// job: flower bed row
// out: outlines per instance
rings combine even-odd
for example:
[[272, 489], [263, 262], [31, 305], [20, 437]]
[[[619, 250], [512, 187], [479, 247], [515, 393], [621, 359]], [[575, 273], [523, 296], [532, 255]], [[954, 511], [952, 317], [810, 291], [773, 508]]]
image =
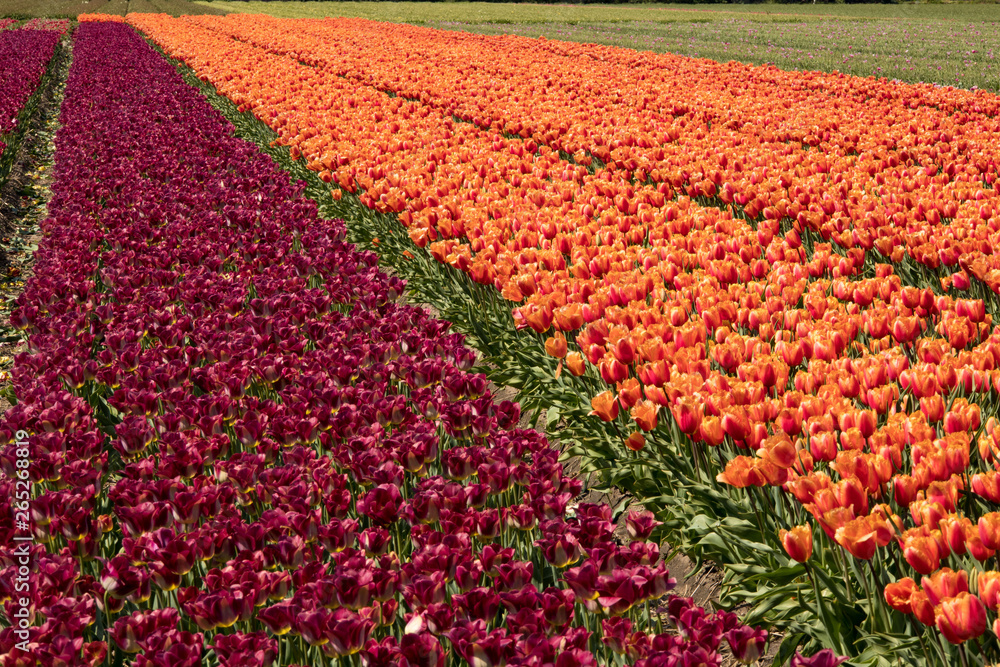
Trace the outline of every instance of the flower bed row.
[[[567, 371], [611, 386], [591, 395], [594, 415], [622, 427], [623, 443], [651, 462], [667, 462], [670, 448], [684, 442], [695, 465], [695, 481], [717, 477], [723, 485], [747, 488], [746, 497], [772, 511], [755, 513], [763, 539], [785, 547], [791, 559], [816, 563], [834, 599], [815, 593], [820, 617], [826, 604], [840, 605], [844, 619], [860, 606], [868, 633], [915, 639], [931, 624], [955, 645], [983, 636], [994, 603], [986, 587], [965, 584], [994, 576], [988, 565], [1000, 543], [992, 531], [997, 506], [994, 425], [999, 337], [993, 328], [996, 300], [981, 285], [993, 285], [991, 235], [996, 227], [993, 98], [980, 96], [942, 111], [926, 104], [950, 104], [923, 89], [892, 86], [884, 92], [902, 114], [905, 93], [935, 130], [912, 126], [912, 141], [880, 151], [863, 142], [858, 157], [817, 141], [818, 151], [785, 150], [800, 166], [761, 163], [759, 176], [784, 181], [787, 194], [795, 190], [797, 211], [775, 201], [739, 211], [697, 205], [665, 184], [633, 184], [621, 170], [582, 171], [531, 140], [508, 139], [456, 123], [431, 105], [389, 97], [302, 64], [290, 34], [269, 23], [256, 30], [241, 22], [186, 21], [134, 16], [133, 22], [218, 89], [268, 123], [317, 171], [352, 191], [358, 186], [363, 204], [398, 213], [414, 240], [439, 259], [525, 304], [514, 311], [515, 323], [542, 332], [555, 331], [545, 346]], [[962, 652], [927, 651], [926, 659], [947, 664]], [[320, 55], [349, 48], [303, 40]], [[816, 559], [809, 515], [818, 527]], [[224, 33], [262, 46], [221, 38]], [[982, 650], [997, 652], [995, 637]], [[943, 196], [941, 209], [925, 203]], [[913, 605], [926, 594], [931, 606]], [[944, 154], [957, 162], [933, 163]], [[844, 171], [852, 163], [866, 173]], [[913, 576], [929, 577], [917, 588]]]
[[27, 21], [22, 28], [36, 30], [47, 30], [54, 31], [61, 35], [67, 34], [72, 29], [72, 22], [68, 19], [57, 19], [35, 18]]
[[125, 15], [115, 15], [100, 13], [84, 13], [78, 15], [78, 22], [116, 22], [125, 23]]
[[[228, 17], [197, 17], [191, 21], [356, 81], [406, 97], [489, 130], [520, 134], [533, 144], [562, 150], [587, 163], [592, 155], [606, 162], [613, 175], [610, 187], [637, 207], [652, 203], [632, 193], [630, 182], [665, 184], [685, 194], [733, 206], [750, 218], [788, 219], [846, 247], [859, 246], [891, 257], [898, 246], [921, 265], [951, 267], [948, 274], [971, 267], [959, 259], [968, 252], [982, 259], [971, 272], [995, 290], [1000, 288], [1000, 261], [955, 229], [941, 228], [936, 221], [952, 219], [975, 237], [988, 233], [999, 204], [991, 185], [997, 177], [996, 125], [997, 99], [988, 93], [900, 85], [819, 73], [790, 73], [733, 63], [722, 65], [668, 55], [638, 54], [627, 50], [508, 37], [490, 37], [357, 20], [298, 21], [236, 15]], [[588, 221], [577, 196], [574, 207], [563, 216], [578, 226]], [[332, 147], [328, 136], [319, 135], [310, 143], [317, 155]], [[386, 182], [366, 188], [375, 200], [391, 188]], [[910, 239], [898, 230], [906, 224], [921, 230]], [[460, 192], [440, 203], [461, 205]], [[609, 217], [625, 213], [610, 206]]]
[[[25, 119], [25, 106], [38, 89], [59, 41], [60, 34], [55, 31], [45, 30], [17, 29], [0, 32], [0, 152], [6, 151], [11, 139]], [[11, 159], [5, 155], [5, 161]]]
[[[730, 612], [709, 613], [683, 598], [668, 597], [662, 613], [679, 631], [663, 632], [650, 610], [674, 586], [651, 537], [658, 523], [646, 512], [627, 515], [629, 541], [616, 540], [609, 506], [581, 504], [567, 509], [582, 484], [565, 476], [554, 450], [538, 432], [517, 429], [518, 406], [493, 400], [482, 376], [468, 372], [475, 356], [444, 323], [394, 301], [405, 285], [379, 271], [374, 257], [343, 242], [343, 222], [318, 218], [315, 206], [265, 157], [243, 140], [129, 26], [87, 22], [78, 29], [57, 144], [54, 192], [34, 273], [11, 320], [28, 332], [30, 353], [19, 355], [12, 375], [19, 402], [0, 422], [3, 439], [2, 583], [8, 627], [0, 631], [4, 665], [98, 664], [167, 665], [226, 665], [321, 664], [359, 652], [365, 665], [443, 665], [449, 652], [475, 665], [718, 664], [722, 637], [740, 659], [753, 660], [763, 649], [768, 633], [741, 625]], [[24, 558], [30, 560], [30, 597], [17, 584]], [[16, 626], [22, 606], [29, 610], [28, 622]]]

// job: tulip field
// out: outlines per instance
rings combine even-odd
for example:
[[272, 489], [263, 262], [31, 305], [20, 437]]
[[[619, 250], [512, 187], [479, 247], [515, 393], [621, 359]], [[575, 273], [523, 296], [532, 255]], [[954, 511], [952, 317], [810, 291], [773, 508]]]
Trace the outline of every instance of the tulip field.
[[589, 504], [566, 510], [582, 483], [565, 475], [557, 453], [538, 432], [517, 429], [518, 405], [492, 399], [485, 377], [469, 372], [475, 355], [449, 327], [419, 308], [395, 304], [405, 285], [377, 269], [374, 256], [344, 243], [344, 223], [318, 217], [315, 207], [251, 144], [232, 136], [231, 128], [130, 26], [104, 21], [79, 26], [56, 143], [53, 195], [34, 272], [11, 321], [29, 333], [29, 352], [19, 357], [13, 373], [18, 403], [3, 416], [5, 495], [3, 580], [7, 626], [3, 630], [3, 665], [290, 665], [294, 664], [441, 665], [462, 661], [479, 665], [715, 664], [723, 641], [742, 659], [761, 655], [768, 632], [741, 624], [734, 613], [705, 611], [687, 598], [665, 597], [674, 585], [650, 536], [658, 524], [649, 511], [628, 513], [628, 540], [614, 540], [611, 507]]
[[[72, 58], [55, 141], [52, 193], [32, 274], [9, 319], [27, 341], [11, 372], [16, 404], [0, 417], [0, 601], [0, 666], [133, 666], [597, 667], [989, 665], [1000, 660], [1000, 333], [992, 319], [1000, 314], [1000, 98], [987, 92], [705, 60], [516, 36], [487, 36], [364, 20], [134, 14], [0, 28], [0, 122], [15, 119], [42, 80], [61, 36], [71, 29]], [[667, 562], [677, 551], [721, 573], [721, 593], [711, 606], [675, 594]], [[590, 501], [587, 492], [603, 485], [628, 494], [619, 506]], [[519, 389], [521, 404], [499, 398], [495, 382]], [[523, 428], [522, 407], [549, 432]]]

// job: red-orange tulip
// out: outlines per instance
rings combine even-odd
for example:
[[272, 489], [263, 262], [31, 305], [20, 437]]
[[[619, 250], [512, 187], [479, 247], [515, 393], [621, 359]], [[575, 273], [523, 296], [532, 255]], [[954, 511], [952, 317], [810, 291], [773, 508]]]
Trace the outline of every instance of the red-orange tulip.
[[809, 441], [810, 452], [815, 459], [821, 461], [833, 461], [836, 457], [838, 449], [836, 435], [832, 432], [823, 432], [810, 436]]
[[942, 601], [936, 613], [936, 623], [939, 630], [951, 644], [959, 644], [982, 635], [987, 629], [987, 618], [985, 606], [979, 598], [967, 592], [963, 592], [955, 596]]
[[744, 411], [735, 406], [725, 412], [721, 417], [721, 421], [723, 429], [734, 441], [745, 441], [751, 433], [751, 429], [749, 421]]
[[614, 385], [625, 380], [628, 376], [628, 367], [621, 363], [616, 358], [610, 358], [604, 357], [598, 364], [602, 379], [608, 384]]
[[960, 593], [968, 591], [968, 575], [964, 570], [954, 571], [949, 568], [942, 568], [931, 575], [922, 577], [921, 586], [935, 606], [939, 605], [944, 599], [956, 596]]
[[617, 385], [619, 400], [623, 408], [629, 409], [636, 405], [642, 397], [642, 390], [637, 378], [630, 378]]
[[925, 591], [918, 589], [912, 593], [910, 600], [910, 604], [913, 615], [923, 624], [929, 626], [934, 626], [936, 619], [935, 608], [928, 597]]
[[978, 587], [978, 595], [986, 606], [993, 611], [997, 611], [1000, 600], [1000, 572], [994, 571], [979, 572], [977, 579]]
[[941, 520], [939, 525], [944, 537], [947, 542], [952, 553], [959, 555], [964, 555], [967, 549], [966, 540], [966, 528], [972, 528], [971, 521], [964, 517], [959, 517], [956, 515], [950, 515]]
[[702, 420], [702, 411], [700, 405], [697, 404], [693, 398], [687, 397], [681, 397], [671, 409], [673, 415], [677, 423], [680, 430], [684, 433], [690, 435], [696, 432], [700, 425]]
[[903, 555], [907, 562], [920, 574], [928, 575], [936, 570], [940, 566], [941, 555], [938, 545], [932, 538], [923, 536], [916, 536], [905, 540], [903, 547]]
[[1000, 512], [992, 512], [980, 517], [978, 524], [978, 531], [983, 544], [988, 548], [996, 550], [1000, 548]]
[[643, 449], [645, 445], [645, 438], [641, 432], [636, 431], [630, 434], [625, 443], [628, 448], [633, 451], [639, 451]]
[[944, 399], [939, 395], [935, 395], [921, 398], [919, 403], [921, 412], [926, 415], [928, 422], [932, 423], [936, 423], [940, 421], [944, 418], [945, 410]]
[[912, 594], [917, 590], [916, 582], [911, 578], [907, 577], [899, 581], [888, 584], [884, 591], [884, 596], [887, 603], [894, 609], [903, 613], [908, 614], [912, 614], [911, 601]]
[[811, 557], [813, 549], [813, 544], [812, 529], [810, 524], [806, 524], [794, 527], [790, 530], [783, 529], [779, 531], [779, 537], [785, 550], [789, 557], [796, 561], [801, 563], [807, 561]]
[[912, 342], [920, 332], [919, 321], [917, 317], [899, 317], [894, 321], [891, 332], [893, 337], [898, 343], [903, 344]]
[[870, 560], [874, 555], [878, 545], [876, 531], [872, 527], [868, 517], [863, 517], [853, 520], [836, 530], [834, 538], [837, 542], [857, 559]]
[[995, 556], [996, 550], [988, 548], [983, 542], [979, 535], [977, 526], [970, 523], [966, 528], [966, 548], [967, 552], [980, 562], [984, 562]]

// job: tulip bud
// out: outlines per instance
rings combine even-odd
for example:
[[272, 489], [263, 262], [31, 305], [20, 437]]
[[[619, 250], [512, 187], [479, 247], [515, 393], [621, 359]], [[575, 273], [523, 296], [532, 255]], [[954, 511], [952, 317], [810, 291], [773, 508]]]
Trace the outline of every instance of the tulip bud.
[[642, 450], [645, 445], [645, 439], [640, 431], [635, 431], [629, 435], [625, 443], [626, 447], [631, 450], [637, 452]]

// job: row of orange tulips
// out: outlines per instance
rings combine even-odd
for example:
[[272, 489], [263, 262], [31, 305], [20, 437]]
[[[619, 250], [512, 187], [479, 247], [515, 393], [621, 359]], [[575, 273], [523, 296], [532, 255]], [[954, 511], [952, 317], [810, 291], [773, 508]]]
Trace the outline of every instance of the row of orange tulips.
[[[885, 84], [873, 90], [873, 81], [819, 73], [787, 73], [735, 63], [720, 64], [677, 57], [508, 37], [490, 37], [357, 20], [291, 21], [258, 16], [192, 18], [201, 25], [378, 89], [386, 89], [487, 129], [518, 134], [535, 144], [573, 153], [580, 163], [598, 156], [623, 178], [665, 185], [739, 206], [752, 217], [791, 218], [846, 246], [875, 247], [888, 256], [900, 245], [922, 264], [954, 266], [964, 253], [993, 255], [967, 238], [984, 224], [991, 233], [997, 226], [995, 192], [987, 186], [996, 178], [997, 154], [992, 141], [997, 103], [988, 93]], [[999, 265], [991, 257], [974, 268], [981, 280]], [[921, 226], [908, 241], [899, 233], [902, 223]], [[963, 229], [939, 229], [938, 221], [955, 218]], [[1000, 286], [995, 275], [988, 276], [990, 286]], [[619, 182], [617, 193], [632, 198]]]
[[[129, 20], [225, 94], [264, 121], [314, 169], [381, 211], [396, 211], [419, 246], [522, 304], [513, 312], [517, 324], [552, 334], [545, 346], [572, 374], [597, 373], [611, 388], [591, 398], [596, 417], [635, 424], [625, 444], [642, 450], [646, 432], [662, 431], [669, 420], [696, 445], [692, 455], [703, 458], [709, 446], [726, 461], [718, 480], [734, 487], [780, 486], [795, 497], [794, 516], [809, 514], [827, 537], [859, 561], [878, 562], [878, 581], [899, 578], [884, 590], [887, 603], [959, 643], [982, 635], [995, 602], [987, 562], [1000, 545], [996, 507], [1000, 493], [995, 471], [1000, 433], [983, 409], [994, 410], [1000, 383], [1000, 338], [983, 299], [982, 283], [998, 286], [991, 239], [996, 227], [993, 98], [917, 88], [845, 82], [831, 88], [846, 108], [857, 110], [867, 94], [900, 117], [920, 118], [938, 127], [915, 126], [908, 144], [870, 116], [850, 155], [817, 141], [818, 152], [762, 138], [730, 127], [713, 154], [760, 186], [753, 199], [720, 176], [632, 182], [636, 169], [586, 170], [533, 138], [511, 138], [451, 119], [449, 107], [392, 97], [304, 61], [294, 46], [295, 23], [205, 18], [197, 21], [134, 16]], [[315, 24], [302, 32], [314, 59], [360, 47], [332, 27], [330, 34], [314, 42]], [[791, 559], [812, 558], [812, 528], [804, 522], [780, 536]], [[722, 130], [685, 127], [675, 157]], [[807, 91], [817, 75], [784, 73], [780, 77], [792, 89]], [[952, 156], [944, 167], [928, 161], [932, 152]], [[582, 45], [574, 54], [581, 72], [589, 67]], [[699, 205], [690, 196], [710, 197], [722, 207]], [[457, 40], [441, 34], [439, 50]], [[761, 101], [780, 109], [780, 95]], [[915, 278], [934, 279], [930, 286], [912, 284]], [[872, 148], [887, 137], [895, 147]], [[779, 76], [765, 68], [758, 79]], [[964, 568], [964, 577], [941, 567]], [[912, 574], [927, 576], [917, 588]]]

